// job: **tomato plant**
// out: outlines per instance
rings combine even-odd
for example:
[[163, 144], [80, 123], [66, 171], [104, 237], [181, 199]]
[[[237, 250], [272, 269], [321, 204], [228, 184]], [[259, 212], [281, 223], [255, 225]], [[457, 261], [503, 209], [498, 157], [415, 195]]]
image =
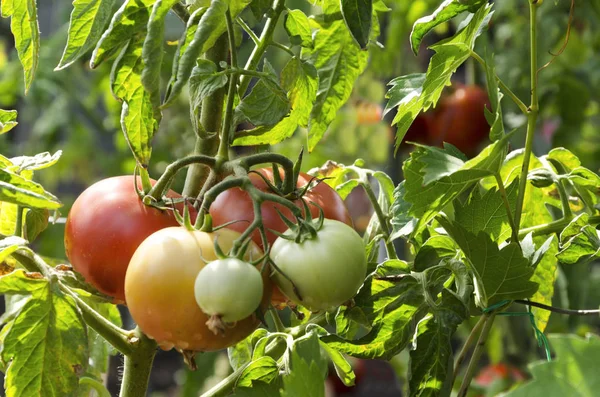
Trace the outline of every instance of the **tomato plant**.
[[[227, 251], [240, 233], [227, 229], [221, 229], [212, 234], [198, 231], [189, 231], [182, 227], [170, 227], [153, 233], [141, 243], [131, 259], [125, 280], [125, 294], [128, 308], [133, 318], [146, 335], [155, 340], [164, 349], [168, 350], [172, 348], [195, 351], [210, 351], [226, 348], [248, 336], [260, 324], [256, 315], [246, 315], [232, 326], [228, 326], [222, 334], [215, 335], [206, 324], [210, 316], [201, 310], [196, 301], [194, 289], [196, 279], [200, 271], [204, 269], [207, 261], [217, 260], [214, 244], [216, 239], [222, 250]], [[267, 272], [263, 272], [264, 293], [261, 284], [259, 299], [264, 305], [269, 301], [271, 288]], [[262, 253], [256, 245], [250, 245], [247, 255], [259, 259]], [[230, 293], [226, 297], [230, 302], [223, 302], [235, 306], [235, 301], [246, 297]], [[226, 286], [214, 285], [222, 293], [222, 287], [231, 292]], [[256, 280], [243, 280], [256, 283]]]
[[[178, 224], [171, 210], [160, 210], [143, 204], [135, 189], [133, 176], [119, 176], [102, 180], [87, 188], [75, 201], [67, 218], [65, 232], [65, 249], [67, 257], [77, 272], [101, 292], [114, 298], [116, 302], [125, 302], [124, 285], [126, 271], [131, 257], [141, 242], [155, 231]], [[170, 191], [166, 197], [177, 198], [182, 196]], [[138, 188], [142, 187], [138, 179]]]
[[[528, 395], [565, 396], [593, 390], [600, 343], [598, 315], [600, 195], [597, 82], [600, 47], [597, 37], [600, 15], [596, 2], [546, 2], [535, 0], [414, 0], [292, 2], [288, 0], [123, 0], [118, 6], [109, 0], [64, 2], [2, 1], [1, 15], [11, 21], [0, 27], [0, 227], [0, 290], [6, 309], [0, 320], [0, 369], [4, 374], [4, 395], [105, 396], [118, 387], [122, 397], [161, 393], [153, 367], [160, 346], [179, 361], [169, 366], [169, 394], [198, 395], [324, 396], [333, 375], [347, 388], [356, 382], [390, 389], [394, 395], [468, 396], [495, 392], [483, 363], [516, 362], [520, 367], [545, 358], [506, 393], [508, 397]], [[378, 379], [368, 360], [382, 360], [395, 376]], [[356, 232], [343, 200], [347, 199], [362, 216]], [[499, 366], [502, 388], [517, 378], [514, 371]], [[123, 355], [122, 377], [110, 360], [113, 354]], [[71, 194], [90, 186], [75, 202], [65, 219]], [[418, 143], [398, 156], [406, 140]], [[561, 381], [577, 378], [576, 386]]]
[[289, 231], [285, 237], [279, 237], [271, 247], [270, 257], [280, 271], [274, 273], [274, 280], [284, 294], [294, 302], [312, 311], [318, 311], [332, 309], [350, 300], [356, 293], [365, 279], [367, 267], [364, 245], [361, 237], [350, 227], [342, 222], [325, 219], [321, 228], [316, 232], [316, 236], [311, 236], [298, 242], [286, 238], [293, 238]]

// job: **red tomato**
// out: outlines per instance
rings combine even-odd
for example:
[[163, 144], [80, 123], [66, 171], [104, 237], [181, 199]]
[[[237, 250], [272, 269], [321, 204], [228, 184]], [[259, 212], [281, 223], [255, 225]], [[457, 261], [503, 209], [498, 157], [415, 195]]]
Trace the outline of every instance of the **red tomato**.
[[378, 123], [382, 121], [383, 113], [383, 108], [379, 104], [366, 102], [361, 102], [356, 105], [357, 123], [361, 125], [374, 124]]
[[[143, 204], [135, 191], [133, 176], [119, 176], [102, 180], [89, 187], [76, 199], [66, 221], [65, 238], [66, 255], [76, 271], [101, 292], [115, 298], [115, 303], [125, 302], [124, 287], [125, 274], [130, 260], [137, 247], [148, 236], [158, 230], [171, 226], [179, 226], [171, 211], [157, 209]], [[171, 190], [167, 196], [173, 198], [182, 197]], [[138, 180], [138, 187], [142, 182]]]
[[489, 134], [490, 127], [485, 118], [484, 107], [490, 108], [490, 104], [486, 91], [475, 85], [468, 86], [458, 85], [455, 91], [450, 95], [442, 99], [434, 114], [430, 130], [429, 139], [431, 144], [441, 146], [443, 142], [447, 142], [455, 146], [468, 156], [475, 156], [479, 147]]
[[[250, 224], [254, 220], [253, 202], [246, 192], [238, 188], [234, 188], [221, 193], [209, 208], [214, 227], [231, 222], [227, 227], [242, 233]], [[319, 213], [318, 207], [309, 204], [313, 202], [319, 205], [323, 210], [325, 218], [337, 220], [352, 226], [352, 221], [344, 202], [334, 189], [323, 182], [317, 184], [307, 191], [303, 198], [308, 202], [313, 217], [317, 217]], [[264, 202], [261, 206], [261, 211], [269, 245], [274, 243], [278, 236], [270, 231], [271, 229], [282, 234], [288, 228], [278, 214], [277, 209], [290, 220], [294, 220], [291, 211], [282, 205], [271, 202]], [[262, 178], [254, 173], [249, 173], [250, 178], [254, 186], [263, 191], [269, 191], [268, 186]], [[306, 173], [300, 173], [296, 187], [301, 188], [307, 185], [314, 178]], [[287, 301], [286, 297], [274, 286], [272, 301], [276, 305]], [[256, 170], [273, 182], [273, 170], [268, 168]], [[260, 233], [256, 230], [252, 235], [252, 240], [263, 249]], [[295, 204], [302, 209], [301, 203], [298, 199]]]
[[426, 113], [420, 113], [413, 122], [407, 131], [402, 141], [401, 148], [411, 149], [415, 146], [405, 143], [408, 142], [412, 142], [424, 144], [430, 144], [430, 140], [429, 137], [431, 128], [432, 120], [432, 115], [428, 112]]

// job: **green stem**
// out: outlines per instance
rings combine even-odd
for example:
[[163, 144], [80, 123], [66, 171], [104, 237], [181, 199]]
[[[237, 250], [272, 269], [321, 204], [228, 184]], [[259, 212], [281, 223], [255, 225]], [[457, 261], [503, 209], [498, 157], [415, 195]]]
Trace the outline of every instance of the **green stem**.
[[236, 17], [236, 21], [240, 26], [249, 36], [256, 46], [259, 45], [260, 41], [258, 37], [240, 16]]
[[16, 215], [15, 226], [14, 235], [18, 237], [23, 237], [23, 217], [25, 209], [25, 208], [19, 205], [18, 204], [16, 211]]
[[152, 186], [150, 182], [150, 179], [149, 174], [147, 168], [140, 166], [139, 168], [140, 176], [142, 184], [142, 188], [144, 193], [148, 193], [151, 190]]
[[525, 148], [519, 183], [519, 188], [516, 205], [515, 216], [515, 224], [520, 228], [520, 224], [524, 201], [525, 191], [527, 187], [527, 177], [530, 160], [532, 153], [535, 130], [539, 108], [538, 98], [537, 75], [538, 66], [537, 57], [537, 5], [533, 4], [535, 0], [530, 0], [530, 58], [531, 100], [531, 104], [527, 114], [528, 118]]
[[469, 386], [478, 366], [481, 355], [496, 315], [495, 313], [486, 313], [481, 317], [485, 317], [485, 322], [476, 346], [474, 350], [465, 375], [461, 384], [457, 397], [465, 397], [467, 394]]
[[454, 381], [458, 375], [461, 366], [465, 359], [467, 354], [475, 340], [481, 328], [486, 320], [486, 316], [481, 316], [471, 331], [461, 350], [458, 355], [455, 363], [453, 376], [453, 380], [452, 384], [454, 384]]
[[153, 362], [157, 348], [156, 342], [150, 339], [137, 328], [134, 335], [138, 338], [137, 345], [134, 351], [125, 356], [123, 377], [119, 397], [140, 397], [146, 395], [149, 380]]
[[387, 255], [389, 259], [398, 259], [395, 249], [392, 242], [390, 239], [391, 232], [389, 227], [387, 218], [378, 202], [374, 192], [369, 182], [367, 181], [361, 181], [360, 184], [364, 189], [374, 209], [376, 215], [379, 221], [381, 229], [384, 235], [385, 246]]
[[514, 243], [519, 243], [519, 229], [514, 222], [514, 221], [510, 205], [508, 199], [503, 181], [499, 173], [495, 173], [495, 177], [498, 187], [500, 193], [503, 201], [509, 222], [512, 232], [512, 239]]
[[277, 332], [282, 332], [282, 333], [286, 332], [286, 328], [282, 322], [276, 309], [272, 306], [270, 306], [268, 310], [272, 318], [275, 328]]
[[160, 200], [164, 194], [167, 187], [171, 182], [173, 178], [180, 169], [193, 164], [199, 164], [211, 168], [215, 166], [216, 162], [215, 158], [204, 155], [192, 155], [178, 160], [168, 165], [164, 172], [153, 187], [149, 192], [148, 195], [152, 197], [156, 200]]
[[[534, 236], [544, 235], [561, 232], [570, 222], [572, 220], [564, 218], [557, 220], [553, 221], [546, 224], [538, 225], [520, 230], [519, 235], [521, 238], [532, 232]], [[595, 225], [600, 224], [600, 215], [598, 215], [589, 217], [588, 221], [590, 225]]]
[[283, 192], [291, 192], [295, 189], [294, 182], [294, 162], [282, 155], [275, 153], [259, 153], [238, 160], [239, 165], [248, 170], [253, 166], [261, 164], [272, 163], [276, 163], [282, 166], [285, 175], [283, 187]]
[[106, 388], [103, 383], [102, 383], [97, 380], [90, 377], [84, 376], [79, 379], [79, 384], [85, 386], [86, 386], [92, 389], [96, 392], [99, 397], [111, 397], [110, 393], [109, 392]]
[[[273, 34], [275, 30], [278, 20], [285, 7], [285, 0], [274, 0], [272, 13], [266, 22], [259, 40], [260, 40], [259, 44], [254, 48], [248, 60], [244, 69], [251, 70], [256, 70], [262, 56], [271, 43]], [[246, 75], [241, 78], [238, 92], [240, 96], [244, 95], [249, 85], [251, 77]]]
[[272, 46], [278, 48], [288, 53], [290, 56], [295, 57], [296, 55], [293, 51], [292, 49], [285, 45], [274, 41], [269, 44]]
[[[526, 115], [528, 114], [528, 108], [506, 84], [496, 75], [496, 78], [501, 89], [509, 96], [522, 112]], [[471, 56], [487, 70], [487, 65], [484, 59], [479, 55], [476, 52], [472, 51]]]
[[[220, 141], [218, 132], [221, 128], [225, 93], [225, 88], [220, 88], [211, 95], [202, 101], [201, 110], [201, 120], [202, 128], [205, 132], [199, 133], [196, 142], [193, 154], [213, 156], [217, 154]], [[189, 197], [197, 197], [208, 177], [210, 172], [203, 164], [194, 164], [189, 167], [182, 196]], [[206, 53], [206, 59], [211, 61], [218, 65], [222, 61], [227, 60], [228, 41], [226, 35], [222, 35], [216, 42], [214, 46]]]
[[573, 215], [569, 202], [569, 197], [565, 188], [564, 179], [559, 179], [555, 184], [557, 187], [560, 196], [563, 213], [563, 218], [568, 220], [572, 219]]
[[[225, 115], [221, 130], [221, 137], [217, 155], [218, 161], [224, 162], [229, 160], [230, 135], [233, 128], [233, 110], [237, 86], [238, 74], [234, 73], [229, 77], [229, 84], [227, 96], [227, 101]], [[237, 55], [235, 45], [235, 39], [234, 28], [232, 18], [229, 10], [227, 10], [226, 15], [227, 29], [229, 45], [229, 49], [231, 60], [231, 67], [235, 69], [237, 66]]]

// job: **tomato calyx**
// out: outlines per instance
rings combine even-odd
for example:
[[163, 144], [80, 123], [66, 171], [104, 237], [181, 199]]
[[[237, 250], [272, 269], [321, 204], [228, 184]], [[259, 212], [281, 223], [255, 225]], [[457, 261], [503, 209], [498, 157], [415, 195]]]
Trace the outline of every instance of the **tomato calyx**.
[[277, 209], [276, 210], [278, 214], [289, 229], [284, 233], [280, 233], [275, 231], [271, 231], [278, 236], [284, 239], [300, 243], [308, 239], [316, 239], [318, 231], [322, 229], [325, 217], [323, 209], [317, 204], [311, 201], [311, 204], [317, 207], [319, 211], [319, 215], [317, 219], [313, 219], [313, 218], [307, 203], [305, 200], [301, 200], [304, 210], [305, 218], [300, 217], [296, 217], [297, 223], [292, 222]]

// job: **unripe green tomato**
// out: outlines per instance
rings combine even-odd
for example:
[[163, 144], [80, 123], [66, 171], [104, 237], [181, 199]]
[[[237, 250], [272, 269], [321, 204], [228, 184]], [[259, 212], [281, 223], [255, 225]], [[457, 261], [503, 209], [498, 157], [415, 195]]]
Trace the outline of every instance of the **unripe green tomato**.
[[251, 315], [260, 305], [263, 293], [263, 284], [260, 271], [250, 264], [236, 258], [228, 258], [214, 261], [202, 268], [195, 280], [195, 299], [202, 311], [211, 316], [219, 316], [225, 323], [232, 323], [243, 319]]
[[[318, 232], [316, 238], [307, 239], [300, 243], [279, 237], [271, 247], [270, 258], [289, 280], [276, 270], [272, 277], [283, 293], [291, 300], [313, 311], [327, 310], [338, 306], [353, 298], [363, 283], [366, 276], [367, 264], [364, 241], [353, 228], [341, 222], [325, 219], [322, 227]], [[298, 295], [294, 290], [295, 285]]]

